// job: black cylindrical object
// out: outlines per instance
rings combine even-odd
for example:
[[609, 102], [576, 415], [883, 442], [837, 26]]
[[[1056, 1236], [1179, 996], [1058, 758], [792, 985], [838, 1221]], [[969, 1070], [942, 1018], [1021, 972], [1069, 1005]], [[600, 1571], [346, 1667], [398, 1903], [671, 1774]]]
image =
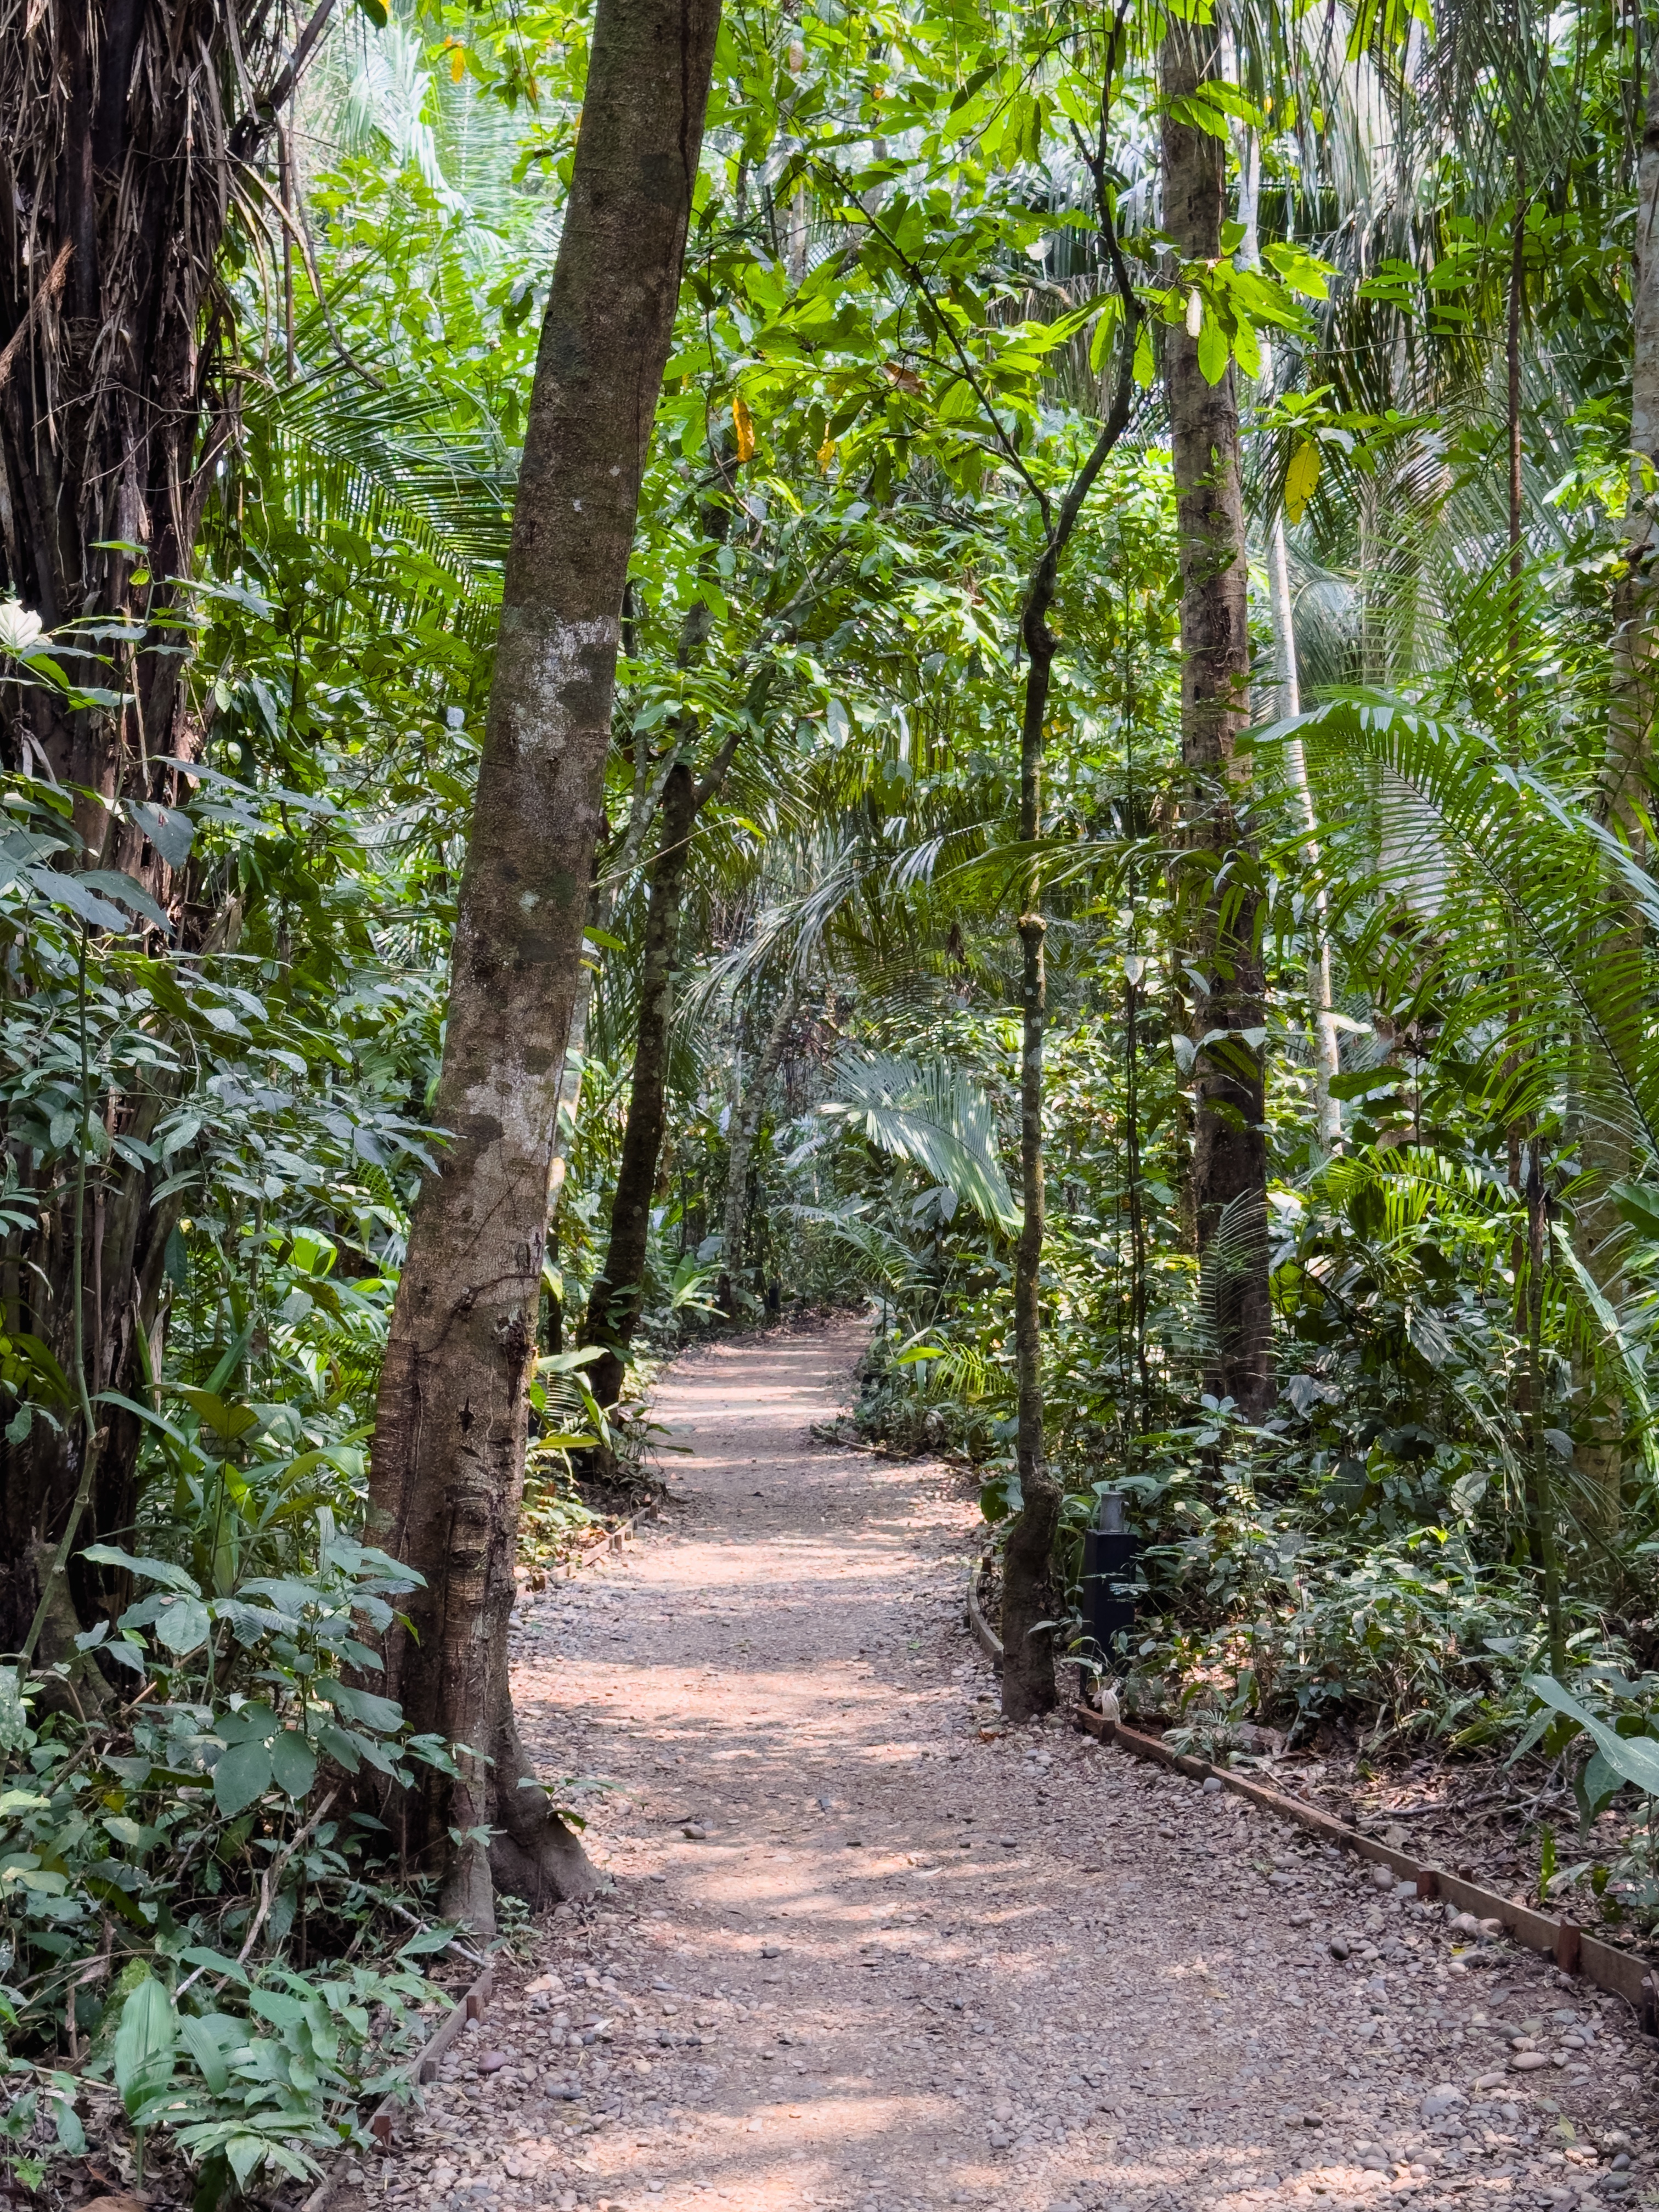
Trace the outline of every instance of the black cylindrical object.
[[1124, 1499], [1121, 1492], [1105, 1492], [1101, 1496], [1097, 1525], [1085, 1531], [1083, 1608], [1090, 1635], [1107, 1665], [1114, 1662], [1114, 1640], [1133, 1628], [1135, 1614], [1133, 1583], [1136, 1540], [1125, 1526]]

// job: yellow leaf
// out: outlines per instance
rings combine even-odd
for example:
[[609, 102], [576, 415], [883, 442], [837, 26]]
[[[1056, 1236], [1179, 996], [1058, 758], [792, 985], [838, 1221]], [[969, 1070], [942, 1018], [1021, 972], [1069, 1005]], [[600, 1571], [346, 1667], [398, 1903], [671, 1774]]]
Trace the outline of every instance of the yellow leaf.
[[1292, 457], [1286, 472], [1284, 496], [1286, 516], [1292, 525], [1298, 524], [1316, 486], [1320, 471], [1320, 454], [1316, 442], [1304, 439]]
[[737, 445], [736, 458], [739, 463], [745, 463], [752, 458], [756, 449], [755, 428], [752, 416], [744, 398], [739, 394], [734, 401], [733, 413]]
[[451, 48], [450, 71], [453, 82], [458, 83], [461, 82], [465, 73], [465, 52], [464, 47], [455, 43]]
[[821, 469], [827, 471], [835, 459], [836, 449], [836, 441], [828, 438], [817, 450], [817, 459]]

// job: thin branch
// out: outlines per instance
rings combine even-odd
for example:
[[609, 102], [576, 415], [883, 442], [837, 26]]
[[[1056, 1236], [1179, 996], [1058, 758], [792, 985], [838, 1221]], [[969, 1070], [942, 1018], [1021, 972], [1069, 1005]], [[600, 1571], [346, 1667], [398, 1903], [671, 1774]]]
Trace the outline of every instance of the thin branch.
[[296, 194], [296, 207], [290, 211], [264, 179], [248, 162], [239, 162], [246, 180], [252, 185], [298, 246], [332, 347], [342, 364], [375, 390], [386, 390], [384, 380], [373, 374], [355, 358], [339, 335], [322, 283], [301, 200]]
[[1003, 427], [970, 355], [963, 345], [951, 320], [939, 306], [925, 271], [902, 249], [881, 221], [854, 198], [851, 204], [887, 246], [909, 276], [945, 332], [963, 380], [969, 384], [1003, 453], [1038, 505], [1046, 533], [1052, 529], [1051, 508], [1047, 493], [1031, 472]]
[[61, 289], [73, 249], [73, 240], [64, 243], [43, 285], [33, 295], [21, 322], [0, 351], [0, 389], [3, 389], [10, 375], [13, 365], [38, 317]]
[[228, 136], [228, 150], [234, 160], [246, 160], [254, 152], [275, 124], [279, 109], [291, 98], [301, 76], [331, 19], [336, 0], [321, 0], [307, 21], [289, 57], [264, 94], [252, 97], [249, 109], [235, 122]]

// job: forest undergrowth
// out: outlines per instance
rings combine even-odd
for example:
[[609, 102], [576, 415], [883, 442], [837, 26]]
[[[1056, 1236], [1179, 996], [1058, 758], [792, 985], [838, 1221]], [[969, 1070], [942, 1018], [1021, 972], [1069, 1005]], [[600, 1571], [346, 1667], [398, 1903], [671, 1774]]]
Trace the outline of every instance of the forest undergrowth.
[[[83, 46], [69, 10], [13, 9], [0, 58], [0, 2187], [63, 2206], [115, 2183], [168, 2204], [301, 2195], [362, 2122], [451, 1990], [547, 1904], [590, 1893], [593, 1778], [534, 1772], [514, 1723], [506, 1651], [514, 1601], [665, 1492], [650, 1380], [685, 1343], [830, 1310], [872, 1316], [851, 1436], [951, 1461], [975, 1492], [1010, 1640], [998, 1727], [1111, 1681], [1127, 1715], [1635, 1944], [1659, 1935], [1658, 976], [1653, 750], [1659, 664], [1659, 40], [1644, 7], [970, 5], [684, 0], [550, 8], [370, 0], [300, 18], [248, 1], [114, 10]], [[1084, 1540], [1108, 1499], [1135, 1543], [1133, 1629], [1095, 1643]]]

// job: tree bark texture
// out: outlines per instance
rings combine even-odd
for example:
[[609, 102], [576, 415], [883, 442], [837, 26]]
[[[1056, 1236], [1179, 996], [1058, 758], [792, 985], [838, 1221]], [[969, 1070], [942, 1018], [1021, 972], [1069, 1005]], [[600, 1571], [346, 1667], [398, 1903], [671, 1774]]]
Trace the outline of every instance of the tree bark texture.
[[[1659, 57], [1649, 56], [1632, 280], [1633, 333], [1631, 479], [1625, 564], [1617, 586], [1607, 745], [1596, 811], [1640, 862], [1648, 859], [1646, 825], [1656, 713], [1659, 711]], [[1627, 1303], [1632, 1287], [1625, 1265], [1628, 1234], [1611, 1189], [1633, 1172], [1632, 1132], [1612, 1095], [1611, 1069], [1591, 1066], [1585, 1090], [1581, 1154], [1588, 1186], [1574, 1207], [1577, 1255], [1615, 1313]], [[1601, 1000], [1602, 1058], [1608, 1051], [1634, 1066], [1641, 1048], [1643, 924], [1635, 901], [1620, 875], [1606, 869], [1591, 927], [1589, 957]], [[1626, 1429], [1624, 1389], [1608, 1358], [1598, 1375], [1587, 1361], [1578, 1380], [1586, 1399], [1589, 1433], [1575, 1453], [1599, 1531], [1616, 1542], [1621, 1524]]]
[[[329, 16], [327, 0], [290, 52], [282, 41], [286, 15], [241, 0], [3, 1], [0, 21], [0, 597], [15, 597], [52, 631], [76, 623], [153, 624], [173, 611], [172, 580], [188, 576], [204, 502], [235, 419], [218, 367], [232, 318], [215, 279], [234, 178], [252, 164]], [[0, 754], [8, 767], [77, 787], [74, 817], [88, 866], [130, 872], [174, 916], [184, 944], [209, 951], [234, 926], [228, 912], [204, 928], [186, 872], [175, 874], [118, 801], [173, 802], [178, 775], [157, 761], [196, 751], [178, 652], [136, 651], [102, 641], [116, 668], [85, 678], [130, 696], [124, 708], [70, 708], [50, 688], [7, 687]], [[183, 1201], [152, 1200], [163, 1173], [114, 1163], [90, 1167], [81, 1264], [88, 1386], [143, 1400], [144, 1352], [159, 1346], [165, 1319], [165, 1248]], [[38, 1419], [24, 1441], [0, 1443], [0, 1649], [18, 1650], [39, 1599], [37, 1555], [65, 1526], [80, 1476], [84, 1441], [72, 1416], [61, 1431]], [[15, 1152], [21, 1181], [40, 1204], [41, 1231], [6, 1241], [7, 1329], [36, 1335], [69, 1369], [76, 1258], [67, 1195], [74, 1165]], [[113, 1408], [77, 1546], [131, 1528], [141, 1422]], [[147, 1141], [175, 1093], [165, 1085], [112, 1102], [113, 1128]], [[89, 1622], [112, 1578], [75, 1558], [69, 1583], [80, 1619]], [[55, 1659], [65, 1608], [55, 1606], [41, 1656]]]
[[574, 172], [540, 343], [506, 574], [495, 677], [456, 929], [445, 1052], [434, 1119], [453, 1134], [444, 1164], [421, 1194], [398, 1293], [380, 1395], [369, 1494], [373, 1538], [427, 1577], [408, 1606], [413, 1626], [386, 1638], [386, 1686], [414, 1723], [463, 1747], [453, 1785], [435, 1776], [386, 1810], [412, 1862], [444, 1869], [443, 1909], [481, 1929], [494, 1925], [491, 1878], [535, 1903], [591, 1887], [592, 1875], [575, 1838], [532, 1787], [511, 1712], [506, 1654], [560, 1064], [573, 1011], [610, 732], [621, 604], [652, 422], [672, 334], [717, 28], [719, 0], [599, 0]]
[[[1248, 723], [1250, 662], [1244, 529], [1238, 462], [1238, 406], [1233, 366], [1212, 386], [1200, 370], [1198, 341], [1181, 325], [1166, 334], [1165, 352], [1182, 578], [1182, 757], [1187, 775], [1185, 897], [1192, 921], [1188, 964], [1208, 982], [1191, 1002], [1194, 1105], [1192, 1175], [1209, 1347], [1207, 1389], [1234, 1400], [1247, 1418], [1259, 1417], [1273, 1401], [1271, 1313], [1267, 1275], [1263, 1059], [1261, 1047], [1240, 1033], [1261, 1028], [1263, 979], [1257, 936], [1260, 902], [1237, 815], [1237, 737]], [[1218, 259], [1224, 204], [1224, 143], [1166, 110], [1162, 127], [1164, 227], [1183, 263]], [[1218, 74], [1218, 26], [1170, 21], [1161, 52], [1165, 101], [1187, 100]]]
[[782, 1060], [800, 1000], [793, 978], [786, 986], [751, 1075], [746, 1095], [737, 1103], [728, 1126], [727, 1176], [723, 1223], [722, 1258], [719, 1285], [719, 1304], [727, 1319], [738, 1318], [738, 1291], [748, 1228], [750, 1164], [764, 1112], [769, 1085]]
[[660, 801], [660, 840], [651, 869], [629, 1101], [611, 1209], [605, 1263], [590, 1293], [582, 1341], [604, 1347], [587, 1371], [589, 1382], [599, 1405], [608, 1409], [618, 1403], [626, 1371], [628, 1350], [643, 1310], [651, 1211], [665, 1127], [674, 992], [683, 896], [698, 805], [698, 788], [689, 763], [675, 762]]

